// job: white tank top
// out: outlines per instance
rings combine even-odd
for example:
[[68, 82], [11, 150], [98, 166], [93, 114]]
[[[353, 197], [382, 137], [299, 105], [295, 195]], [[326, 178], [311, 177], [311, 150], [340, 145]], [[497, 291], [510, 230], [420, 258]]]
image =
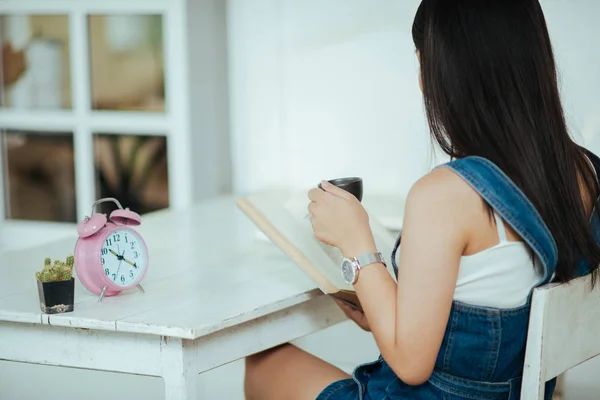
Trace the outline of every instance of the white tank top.
[[[499, 240], [499, 244], [475, 254], [461, 257], [458, 276], [454, 296], [454, 300], [473, 305], [500, 308], [512, 308], [524, 305], [530, 292], [543, 276], [543, 266], [537, 257], [524, 242], [512, 242], [507, 240], [504, 223], [500, 216], [494, 212]], [[586, 158], [598, 182], [598, 176], [588, 157]]]
[[535, 255], [524, 242], [518, 242], [508, 241], [503, 221], [494, 211], [499, 240], [498, 244], [475, 254], [461, 257], [454, 296], [454, 300], [473, 305], [506, 309], [518, 307], [526, 303], [528, 295], [532, 289], [539, 281], [543, 274], [543, 267]]
[[454, 300], [474, 305], [501, 308], [511, 308], [520, 306], [526, 303], [528, 295], [532, 289], [539, 281], [543, 274], [542, 265], [534, 254], [524, 242], [508, 242], [503, 220], [494, 211], [499, 240], [498, 244], [475, 254], [461, 257], [458, 276], [454, 296]]

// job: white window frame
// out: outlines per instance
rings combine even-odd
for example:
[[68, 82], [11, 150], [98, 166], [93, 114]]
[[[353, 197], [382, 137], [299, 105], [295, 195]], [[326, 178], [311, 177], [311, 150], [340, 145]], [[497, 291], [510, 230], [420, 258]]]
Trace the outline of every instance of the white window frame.
[[[190, 167], [191, 155], [191, 131], [188, 101], [189, 97], [188, 72], [188, 43], [186, 11], [186, 2], [181, 0], [4, 0], [0, 2], [0, 15], [32, 14], [43, 15], [67, 15], [69, 19], [70, 58], [71, 76], [72, 106], [71, 110], [23, 110], [0, 108], [0, 130], [32, 130], [38, 132], [66, 131], [73, 133], [77, 221], [89, 213], [91, 204], [96, 200], [95, 195], [93, 133], [152, 135], [165, 136], [167, 141], [169, 208], [177, 210], [190, 206], [193, 201], [193, 173]], [[162, 14], [165, 82], [165, 113], [114, 111], [96, 111], [91, 109], [88, 26], [87, 17], [91, 14], [151, 14]], [[6, 220], [4, 201], [6, 194], [4, 180], [0, 186], [0, 225], [55, 226], [63, 224], [14, 220]], [[5, 179], [5, 161], [0, 150], [0, 176]]]

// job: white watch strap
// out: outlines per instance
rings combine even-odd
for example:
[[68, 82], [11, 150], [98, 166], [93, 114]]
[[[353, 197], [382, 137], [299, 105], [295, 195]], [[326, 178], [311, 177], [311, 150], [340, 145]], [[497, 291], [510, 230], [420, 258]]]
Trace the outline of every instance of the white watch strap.
[[386, 265], [385, 261], [381, 253], [380, 252], [377, 252], [373, 253], [368, 253], [355, 257], [356, 262], [357, 261], [359, 269], [367, 265], [375, 263], [381, 263], [385, 265]]

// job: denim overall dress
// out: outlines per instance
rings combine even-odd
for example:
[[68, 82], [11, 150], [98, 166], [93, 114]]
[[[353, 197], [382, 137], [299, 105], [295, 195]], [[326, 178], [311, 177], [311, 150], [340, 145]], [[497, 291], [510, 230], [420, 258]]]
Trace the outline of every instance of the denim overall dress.
[[[358, 366], [354, 371], [352, 378], [332, 383], [318, 396], [316, 400], [393, 400], [416, 399], [428, 400], [439, 399], [450, 400], [459, 399], [482, 400], [520, 400], [520, 393], [530, 309], [532, 290], [525, 305], [509, 309], [475, 306], [455, 301], [452, 305], [445, 333], [432, 375], [428, 381], [418, 386], [407, 385], [398, 378], [381, 356], [376, 361]], [[486, 159], [478, 157], [467, 157], [439, 166], [450, 168], [475, 189], [479, 194], [523, 239], [538, 258], [544, 273], [536, 286], [547, 284], [552, 278], [557, 260], [557, 246], [547, 227], [532, 204], [509, 178], [494, 164]], [[595, 207], [590, 222], [598, 243], [600, 243], [600, 220], [598, 216], [598, 207]], [[546, 399], [550, 399], [555, 388], [556, 379], [546, 382]], [[397, 277], [396, 253], [400, 243], [400, 235], [396, 242], [391, 258]], [[596, 171], [600, 171], [600, 160], [595, 155], [587, 153]], [[578, 270], [581, 276], [589, 271], [583, 262]]]

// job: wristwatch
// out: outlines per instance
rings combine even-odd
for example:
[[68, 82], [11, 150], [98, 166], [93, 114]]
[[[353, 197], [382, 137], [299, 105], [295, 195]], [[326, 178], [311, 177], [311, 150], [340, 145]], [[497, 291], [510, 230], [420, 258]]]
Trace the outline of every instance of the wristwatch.
[[386, 265], [384, 258], [380, 252], [376, 252], [374, 253], [367, 253], [350, 259], [348, 258], [343, 258], [341, 269], [342, 276], [346, 283], [351, 285], [355, 284], [358, 278], [358, 274], [360, 269], [368, 265], [375, 263], [381, 263]]

